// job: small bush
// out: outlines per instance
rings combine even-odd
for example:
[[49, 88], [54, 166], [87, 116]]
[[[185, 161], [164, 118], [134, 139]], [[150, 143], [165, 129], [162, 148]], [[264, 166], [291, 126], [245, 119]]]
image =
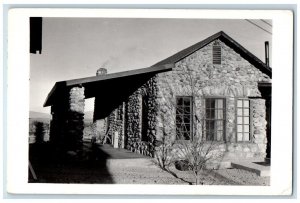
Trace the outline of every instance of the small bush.
[[177, 162], [176, 160], [174, 164], [176, 169], [182, 171], [188, 171], [190, 170], [189, 165], [189, 164], [188, 160], [178, 160]]

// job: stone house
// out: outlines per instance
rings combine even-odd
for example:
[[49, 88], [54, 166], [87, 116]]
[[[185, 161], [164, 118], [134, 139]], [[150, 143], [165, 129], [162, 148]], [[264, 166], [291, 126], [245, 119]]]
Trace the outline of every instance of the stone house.
[[179, 140], [192, 140], [197, 133], [206, 141], [219, 142], [218, 149], [224, 153], [224, 159], [247, 159], [260, 160], [265, 158], [270, 151], [271, 104], [271, 68], [222, 31], [163, 60], [148, 68], [109, 74], [102, 69], [97, 76], [72, 80], [57, 82], [46, 99], [44, 106], [51, 106], [52, 119], [51, 124], [50, 140], [54, 143], [61, 144], [70, 149], [75, 149], [81, 145], [82, 139], [84, 108], [84, 99], [95, 97], [94, 122], [101, 128], [103, 133], [107, 132], [112, 140], [113, 147], [124, 148], [153, 157], [157, 143], [161, 143], [164, 136], [175, 142]]

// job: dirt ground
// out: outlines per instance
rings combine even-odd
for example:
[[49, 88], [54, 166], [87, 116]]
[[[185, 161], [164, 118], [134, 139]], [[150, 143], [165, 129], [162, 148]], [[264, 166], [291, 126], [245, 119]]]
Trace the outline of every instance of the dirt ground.
[[[180, 171], [172, 167], [171, 171], [175, 173], [178, 177], [176, 178], [170, 173], [162, 170], [154, 165], [146, 167], [140, 166], [142, 165], [138, 165], [134, 167], [115, 167], [109, 169], [110, 175], [114, 183], [121, 184], [185, 184], [195, 184], [195, 179], [192, 172], [186, 171]], [[239, 169], [221, 169], [219, 170], [212, 170], [206, 171], [201, 174], [200, 182], [204, 185], [257, 185], [266, 186], [270, 184], [270, 177], [260, 177], [254, 173]]]
[[[101, 159], [93, 157], [90, 159], [77, 160], [70, 157], [59, 159], [51, 153], [49, 154], [41, 152], [40, 149], [31, 149], [31, 163], [38, 178], [35, 181], [29, 171], [29, 182], [48, 183], [78, 183], [101, 184], [188, 184], [194, 184], [195, 180], [191, 172], [187, 171], [180, 171], [171, 166], [172, 173], [164, 171], [154, 164], [154, 160], [150, 158], [122, 159], [111, 159], [103, 152], [99, 151], [98, 153], [104, 153], [99, 157], [105, 157]], [[224, 169], [220, 170], [213, 170], [202, 172], [200, 182], [204, 185], [270, 185], [270, 177], [260, 177], [254, 173], [239, 169]], [[40, 148], [46, 151], [51, 151], [51, 149], [44, 147]]]

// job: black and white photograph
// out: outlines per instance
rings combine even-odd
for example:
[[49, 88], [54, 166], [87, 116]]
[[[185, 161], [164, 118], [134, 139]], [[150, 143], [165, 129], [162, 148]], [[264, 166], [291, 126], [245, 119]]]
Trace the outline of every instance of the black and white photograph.
[[137, 17], [117, 17], [65, 16], [57, 17], [33, 15], [28, 17], [29, 25], [28, 46], [29, 62], [29, 102], [27, 142], [27, 184], [32, 186], [41, 184], [68, 185], [138, 185], [156, 187], [168, 185], [201, 187], [206, 186], [256, 186], [268, 188], [272, 186], [273, 154], [272, 130], [273, 99], [272, 76], [273, 68], [274, 20], [270, 18], [195, 18]]

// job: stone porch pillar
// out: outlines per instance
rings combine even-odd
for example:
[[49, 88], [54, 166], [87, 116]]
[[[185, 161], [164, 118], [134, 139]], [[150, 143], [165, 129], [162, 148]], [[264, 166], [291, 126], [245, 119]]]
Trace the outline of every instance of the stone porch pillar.
[[67, 130], [65, 143], [68, 150], [75, 150], [73, 151], [80, 150], [82, 147], [83, 132], [84, 126], [84, 112], [85, 102], [84, 87], [78, 86], [71, 88], [69, 92], [69, 108], [67, 114]]

